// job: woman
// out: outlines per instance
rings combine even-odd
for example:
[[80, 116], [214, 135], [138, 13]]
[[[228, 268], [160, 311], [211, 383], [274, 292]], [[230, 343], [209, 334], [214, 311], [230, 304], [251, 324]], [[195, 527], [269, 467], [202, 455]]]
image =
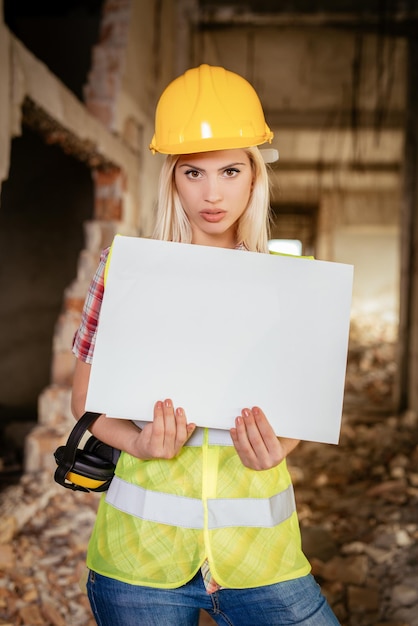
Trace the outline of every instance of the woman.
[[[140, 429], [134, 422], [99, 417], [91, 431], [102, 441], [123, 450], [107, 495], [102, 497], [86, 560], [89, 568], [88, 594], [98, 626], [161, 625], [197, 626], [200, 608], [209, 612], [217, 623], [238, 626], [269, 626], [293, 624], [320, 626], [339, 624], [311, 575], [309, 564], [302, 551], [292, 486], [285, 459], [299, 441], [277, 437], [260, 407], [244, 407], [230, 432], [195, 427], [181, 407], [175, 407], [171, 399], [156, 399], [153, 418]], [[257, 94], [248, 82], [238, 75], [218, 67], [204, 65], [186, 72], [167, 87], [156, 108], [156, 130], [150, 149], [167, 155], [160, 177], [155, 239], [267, 253], [269, 195], [268, 176], [261, 152], [256, 146], [272, 140]], [[104, 288], [104, 273], [109, 252], [105, 250], [89, 291], [73, 350], [77, 358], [73, 387], [72, 407], [76, 419], [83, 414], [94, 348], [95, 334]], [[165, 306], [163, 294], [158, 306]]]

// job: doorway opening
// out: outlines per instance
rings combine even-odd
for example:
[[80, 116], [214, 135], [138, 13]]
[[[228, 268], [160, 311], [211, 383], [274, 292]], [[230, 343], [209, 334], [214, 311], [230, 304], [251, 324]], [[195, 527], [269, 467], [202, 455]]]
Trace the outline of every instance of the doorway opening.
[[91, 170], [83, 163], [66, 154], [57, 146], [48, 146], [36, 133], [23, 126], [22, 135], [12, 141], [9, 178], [2, 184], [0, 202], [0, 345], [0, 466], [2, 478], [9, 480], [11, 474], [20, 473], [23, 460], [23, 448], [26, 435], [37, 424], [37, 404], [40, 393], [50, 382], [52, 347], [55, 326], [60, 313], [65, 289], [76, 276], [79, 253], [84, 246], [83, 224], [93, 216], [94, 192]]

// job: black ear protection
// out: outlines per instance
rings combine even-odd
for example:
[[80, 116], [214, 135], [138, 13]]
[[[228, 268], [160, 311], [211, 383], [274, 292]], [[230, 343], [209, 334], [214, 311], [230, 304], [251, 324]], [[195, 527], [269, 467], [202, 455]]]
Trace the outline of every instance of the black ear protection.
[[87, 441], [83, 449], [77, 449], [82, 437], [91, 424], [99, 417], [101, 413], [86, 412], [77, 422], [71, 432], [65, 445], [58, 447], [54, 454], [57, 466], [54, 476], [55, 481], [66, 488], [74, 490], [103, 492], [107, 490], [114, 475], [115, 466], [121, 452], [100, 441], [92, 435]]

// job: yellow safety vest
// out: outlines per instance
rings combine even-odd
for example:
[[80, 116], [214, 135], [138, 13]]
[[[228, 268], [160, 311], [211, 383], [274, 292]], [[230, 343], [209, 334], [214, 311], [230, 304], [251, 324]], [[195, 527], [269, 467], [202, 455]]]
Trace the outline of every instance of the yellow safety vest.
[[197, 428], [175, 459], [143, 461], [122, 452], [109, 490], [102, 497], [88, 550], [87, 566], [98, 573], [127, 583], [162, 588], [175, 588], [189, 582], [207, 558], [212, 576], [222, 586], [232, 588], [258, 587], [300, 577], [310, 573], [310, 565], [302, 551], [300, 532], [291, 480], [285, 461], [271, 470], [255, 471], [243, 466], [232, 443], [229, 432], [215, 429]]

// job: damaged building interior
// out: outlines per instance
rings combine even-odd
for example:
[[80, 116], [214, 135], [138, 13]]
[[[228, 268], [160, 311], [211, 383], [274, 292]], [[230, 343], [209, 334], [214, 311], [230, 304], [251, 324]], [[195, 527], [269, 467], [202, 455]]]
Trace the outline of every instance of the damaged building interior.
[[[55, 448], [65, 440], [74, 423], [70, 407], [74, 359], [71, 349], [88, 286], [103, 248], [109, 245], [116, 233], [146, 237], [152, 232], [161, 156], [147, 150], [153, 131], [155, 105], [165, 85], [188, 68], [204, 64], [223, 66], [244, 76], [258, 91], [281, 158], [272, 165], [272, 242], [297, 242], [299, 254], [354, 266], [351, 324], [340, 446], [302, 442], [290, 459], [306, 553], [334, 611], [343, 626], [418, 626], [418, 193], [418, 6], [415, 0], [247, 0], [36, 0], [0, 0], [0, 473], [0, 625], [94, 625], [87, 600], [77, 587], [97, 500], [96, 494], [66, 493], [52, 482]], [[214, 623], [203, 613], [201, 625]]]

